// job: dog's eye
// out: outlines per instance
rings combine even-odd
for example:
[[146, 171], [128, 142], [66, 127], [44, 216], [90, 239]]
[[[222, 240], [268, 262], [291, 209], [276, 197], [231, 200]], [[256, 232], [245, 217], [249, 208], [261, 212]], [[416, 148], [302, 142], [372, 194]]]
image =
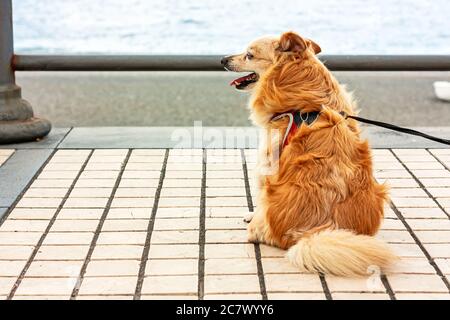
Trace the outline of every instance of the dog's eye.
[[254, 57], [251, 53], [247, 53], [246, 56], [247, 59], [250, 60]]

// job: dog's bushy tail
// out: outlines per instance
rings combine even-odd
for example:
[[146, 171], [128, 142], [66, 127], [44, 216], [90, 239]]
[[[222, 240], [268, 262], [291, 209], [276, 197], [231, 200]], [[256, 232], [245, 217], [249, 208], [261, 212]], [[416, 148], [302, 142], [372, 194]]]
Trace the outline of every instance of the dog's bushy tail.
[[298, 242], [288, 250], [287, 256], [290, 261], [302, 271], [329, 274], [340, 276], [359, 276], [368, 275], [373, 267], [384, 270], [390, 266], [394, 261], [398, 259], [392, 252], [386, 244], [373, 237], [365, 235], [357, 235], [351, 231], [343, 230], [325, 230], [311, 235], [300, 238]]

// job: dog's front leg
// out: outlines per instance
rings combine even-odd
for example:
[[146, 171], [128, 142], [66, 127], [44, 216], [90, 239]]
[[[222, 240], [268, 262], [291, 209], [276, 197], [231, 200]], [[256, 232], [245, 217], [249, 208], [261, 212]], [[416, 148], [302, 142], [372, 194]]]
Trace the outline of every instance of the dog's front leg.
[[254, 243], [264, 242], [264, 215], [259, 208], [257, 210], [252, 217], [251, 221], [247, 227], [247, 231], [248, 241]]

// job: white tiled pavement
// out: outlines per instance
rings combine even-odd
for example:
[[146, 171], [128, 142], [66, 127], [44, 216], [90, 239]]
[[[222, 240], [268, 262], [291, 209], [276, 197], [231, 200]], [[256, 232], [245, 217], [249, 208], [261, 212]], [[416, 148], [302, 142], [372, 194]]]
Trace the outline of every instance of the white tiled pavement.
[[[256, 150], [211, 150], [100, 149], [96, 150], [58, 150], [0, 226], [0, 299], [245, 299], [450, 299], [450, 149], [383, 149], [373, 150], [377, 180], [390, 182], [393, 206], [386, 208], [386, 218], [378, 237], [388, 242], [403, 260], [385, 277], [376, 272], [367, 278], [349, 279], [300, 273], [288, 263], [282, 250], [263, 245], [257, 246], [246, 242], [245, 224], [241, 219], [256, 203], [252, 169], [255, 163]], [[14, 150], [0, 150], [0, 165]]]

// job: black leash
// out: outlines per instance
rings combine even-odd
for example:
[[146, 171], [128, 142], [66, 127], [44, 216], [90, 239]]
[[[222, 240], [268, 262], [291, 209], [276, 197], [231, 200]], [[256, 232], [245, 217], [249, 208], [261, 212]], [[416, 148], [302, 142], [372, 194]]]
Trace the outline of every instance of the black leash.
[[372, 120], [359, 117], [349, 115], [343, 112], [339, 113], [346, 119], [349, 118], [353, 119], [357, 121], [377, 126], [404, 133], [418, 136], [437, 142], [448, 145], [450, 145], [450, 140], [445, 139], [429, 135], [412, 129], [406, 128], [401, 127], [386, 123]]

